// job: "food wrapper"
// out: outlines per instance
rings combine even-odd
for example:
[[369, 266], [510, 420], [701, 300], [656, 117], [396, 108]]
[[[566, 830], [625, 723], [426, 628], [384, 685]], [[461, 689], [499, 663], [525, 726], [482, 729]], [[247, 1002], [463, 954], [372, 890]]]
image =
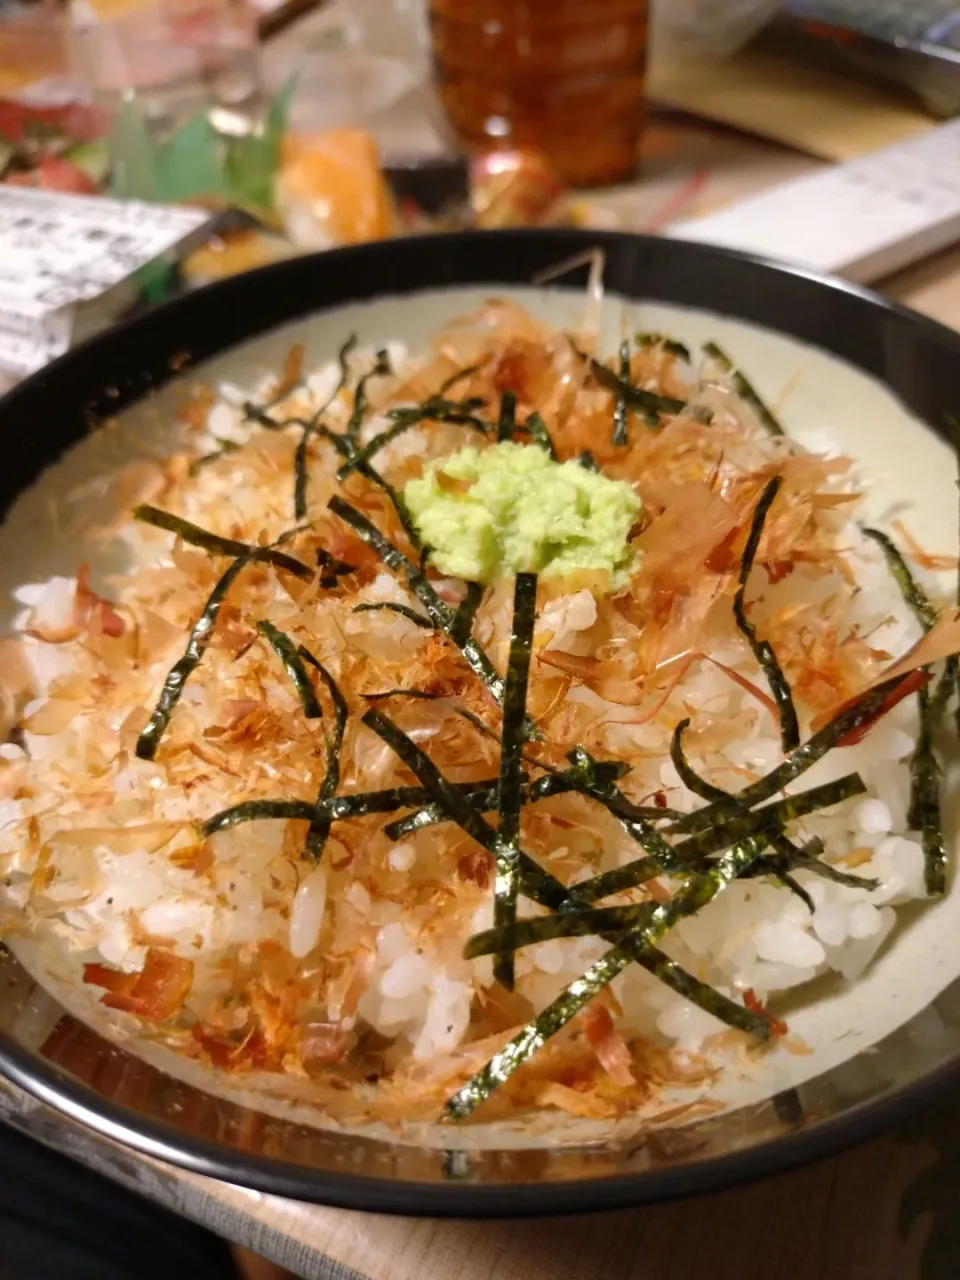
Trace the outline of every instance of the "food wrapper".
[[567, 208], [567, 190], [541, 154], [533, 150], [518, 150], [481, 153], [471, 161], [470, 172], [473, 220], [476, 227], [486, 229], [545, 225], [565, 220]]

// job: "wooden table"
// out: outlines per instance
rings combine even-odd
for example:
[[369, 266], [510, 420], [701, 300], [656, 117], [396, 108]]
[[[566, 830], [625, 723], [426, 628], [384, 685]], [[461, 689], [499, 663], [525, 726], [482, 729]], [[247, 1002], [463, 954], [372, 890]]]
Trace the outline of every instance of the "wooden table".
[[[384, 1218], [302, 1205], [183, 1172], [135, 1154], [63, 1120], [48, 1109], [0, 1082], [0, 1117], [234, 1241], [311, 1280], [613, 1280], [940, 1280], [960, 1270], [960, 1102], [920, 1116], [901, 1130], [834, 1159], [746, 1188], [659, 1207], [555, 1221], [463, 1223]], [[645, 174], [637, 185], [606, 194], [592, 202], [605, 221], [647, 229], [670, 215], [684, 215], [809, 170], [815, 161], [720, 131], [673, 122], [658, 125], [650, 134]], [[885, 282], [885, 292], [946, 323], [960, 327], [960, 248]]]

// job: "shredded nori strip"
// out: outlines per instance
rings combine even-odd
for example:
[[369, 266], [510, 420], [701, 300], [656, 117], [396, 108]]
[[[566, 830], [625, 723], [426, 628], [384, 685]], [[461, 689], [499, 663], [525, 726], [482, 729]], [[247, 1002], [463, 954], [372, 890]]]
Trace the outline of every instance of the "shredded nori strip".
[[262, 620], [257, 623], [258, 629], [276, 652], [297, 692], [306, 718], [311, 719], [322, 718], [322, 710], [298, 649], [291, 638], [267, 620]]
[[689, 363], [691, 359], [690, 349], [683, 343], [657, 332], [638, 332], [635, 336], [635, 341], [638, 347], [659, 347], [672, 356], [682, 359]]
[[251, 561], [244, 556], [232, 562], [215, 585], [189, 635], [184, 653], [167, 675], [157, 702], [147, 725], [139, 735], [136, 746], [136, 754], [140, 759], [153, 760], [176, 705], [190, 676], [199, 665], [211, 641], [221, 608], [232, 584], [240, 573]]
[[746, 615], [744, 602], [747, 582], [755, 560], [767, 515], [782, 483], [781, 477], [775, 476], [766, 486], [755, 511], [740, 570], [738, 587], [733, 604], [734, 614], [739, 628], [746, 638], [767, 679], [779, 714], [781, 741], [784, 753], [790, 753], [800, 744], [800, 734], [796, 711], [789, 686], [771, 645], [765, 640], [758, 639], [755, 628]]
[[[457, 647], [470, 668], [498, 703], [502, 704], [504, 693], [504, 682], [483, 649], [471, 635], [458, 642], [454, 640], [456, 613], [436, 593], [421, 570], [413, 565], [366, 517], [336, 494], [329, 501], [329, 508], [349, 525], [380, 557], [393, 572], [403, 574], [411, 591], [421, 603], [434, 626], [445, 633]], [[538, 741], [541, 735], [530, 719], [525, 717], [525, 735]]]
[[147, 504], [139, 504], [133, 513], [135, 519], [174, 534], [185, 542], [196, 546], [212, 555], [235, 557], [269, 564], [287, 571], [306, 581], [310, 581], [314, 576], [314, 572], [309, 566], [279, 550], [274, 546], [260, 547], [237, 540], [214, 534], [176, 515]]
[[345, 434], [351, 442], [355, 441], [367, 410], [367, 385], [373, 378], [388, 375], [393, 372], [388, 353], [384, 347], [376, 351], [374, 367], [359, 379], [354, 395], [354, 407], [347, 424]]
[[[860, 888], [873, 889], [878, 888], [878, 882], [868, 878], [850, 876], [821, 861], [817, 855], [823, 851], [819, 840], [800, 848], [780, 829], [769, 823], [763, 828], [770, 838], [774, 856], [759, 859], [754, 868], [755, 874], [771, 874], [802, 899], [812, 915], [816, 908], [809, 895], [788, 873], [802, 867], [821, 874], [825, 878]], [[683, 750], [682, 738], [691, 721], [684, 719], [677, 725], [672, 738], [670, 750], [671, 759], [684, 785], [695, 794], [711, 802], [735, 800], [732, 794], [705, 781], [690, 765]], [[745, 819], [750, 819], [749, 811], [744, 808], [741, 815]]]
[[195, 458], [190, 462], [188, 474], [192, 477], [196, 476], [205, 467], [240, 449], [240, 444], [230, 439], [221, 439], [220, 448], [204, 455]]
[[[453, 784], [448, 781], [420, 748], [393, 722], [376, 710], [371, 710], [364, 715], [362, 723], [375, 732], [390, 746], [432, 796], [444, 807], [463, 830], [496, 858], [498, 850], [499, 834]], [[555, 905], [566, 901], [566, 889], [531, 858], [520, 850], [519, 857], [519, 891], [554, 910]]]
[[365, 603], [353, 607], [352, 612], [364, 612], [383, 611], [394, 612], [423, 629], [430, 630], [436, 630], [436, 624], [427, 617], [417, 612], [412, 608], [402, 604], [391, 602], [380, 602], [376, 603]]
[[[925, 864], [925, 887], [930, 896], [939, 896], [945, 891], [947, 855], [942, 824], [942, 790], [943, 772], [935, 751], [935, 740], [946, 706], [953, 694], [957, 671], [956, 658], [950, 658], [933, 692], [926, 685], [918, 691], [920, 730], [910, 764], [911, 790], [907, 821], [910, 828], [920, 831]], [[924, 630], [928, 633], [938, 620], [938, 612], [914, 578], [898, 548], [886, 534], [873, 528], [864, 528], [863, 533], [881, 547], [890, 572], [904, 600]]]
[[465, 596], [457, 608], [455, 614], [451, 636], [453, 643], [459, 647], [471, 636], [475, 616], [483, 598], [484, 588], [482, 584], [474, 582], [468, 582]]
[[323, 548], [318, 548], [316, 553], [318, 566], [321, 570], [320, 587], [326, 589], [336, 587], [338, 578], [351, 575], [357, 571], [356, 566], [349, 564], [334, 557]]
[[594, 473], [599, 473], [600, 468], [595, 459], [590, 451], [586, 450], [578, 454], [577, 462], [585, 469]]
[[[787, 797], [756, 811], [734, 813], [728, 801], [726, 815], [675, 846], [677, 855], [696, 866], [702, 866], [706, 858], [718, 853], [735, 842], [764, 831], [775, 832], [789, 822], [867, 791], [860, 775], [853, 774], [795, 796]], [[660, 873], [652, 858], [641, 858], [608, 872], [602, 873], [576, 886], [577, 899], [582, 902], [596, 901], [642, 884]], [[844, 877], [840, 883], [855, 883], [862, 888], [865, 880], [831, 869], [827, 878]], [[684, 824], [677, 823], [665, 831], [680, 830]]]
[[532, 411], [522, 424], [522, 428], [538, 446], [542, 448], [552, 460], [557, 461], [558, 456], [551, 436], [546, 424], [538, 412]]
[[441, 383], [438, 394], [443, 395], [460, 382], [478, 372], [481, 368], [481, 364], [475, 364], [456, 371]]
[[901, 553], [889, 536], [884, 532], [872, 527], [862, 527], [862, 533], [877, 544], [883, 552], [888, 568], [896, 583], [904, 600], [925, 631], [929, 631], [935, 624], [938, 618], [938, 613], [923, 590], [915, 580]]
[[[616, 400], [613, 413], [613, 428], [612, 443], [616, 446], [626, 446], [629, 442], [629, 431], [630, 411], [626, 399], [621, 395]], [[624, 384], [631, 387], [630, 376], [630, 343], [624, 339], [619, 350], [619, 375]]]
[[[471, 807], [469, 795], [459, 796], [457, 785], [449, 783], [416, 745], [394, 723], [372, 711], [364, 717], [364, 722], [388, 742], [429, 791], [441, 794], [440, 803], [462, 827], [495, 856], [498, 834]], [[668, 985], [729, 1024], [756, 1033], [762, 1030], [753, 1020], [755, 1016], [698, 980], [652, 947], [647, 947], [638, 961]], [[581, 906], [555, 878], [521, 850], [519, 854], [519, 892], [552, 911], [576, 912]], [[621, 765], [595, 764], [596, 774], [614, 778], [621, 772]], [[546, 782], [552, 783], [554, 779], [541, 779], [531, 787], [531, 792]]]
[[[389, 838], [396, 840], [412, 832], [453, 820], [441, 803], [428, 804], [413, 813], [388, 825], [383, 829]], [[582, 791], [582, 784], [579, 778], [573, 779], [567, 771], [559, 771], [542, 776], [524, 788], [522, 794], [524, 803], [535, 803], [546, 798], [575, 791]], [[488, 797], [485, 792], [478, 792], [473, 802], [482, 812], [496, 808], [496, 793]], [[608, 766], [621, 770], [623, 766]], [[618, 774], [614, 773], [611, 778], [615, 781]], [[608, 768], [605, 762], [599, 767]], [[649, 810], [648, 817], [655, 811]]]
[[305, 855], [315, 861], [320, 858], [329, 836], [332, 818], [329, 809], [338, 789], [340, 778], [340, 756], [348, 715], [348, 706], [335, 680], [319, 660], [302, 645], [298, 649], [299, 656], [317, 670], [326, 688], [334, 707], [334, 728], [327, 736], [326, 749], [326, 770], [314, 807], [314, 813], [305, 843]]
[[943, 772], [934, 748], [934, 741], [947, 703], [952, 694], [953, 674], [949, 670], [944, 672], [933, 693], [927, 685], [919, 691], [920, 731], [911, 761], [911, 797], [907, 821], [910, 828], [920, 831], [924, 858], [926, 891], [931, 896], [940, 896], [945, 892], [947, 855], [942, 824], [942, 788]]
[[[494, 927], [503, 928], [515, 922], [518, 891], [518, 875], [524, 723], [536, 612], [537, 574], [518, 572], [515, 582], [511, 636], [504, 693], [500, 776], [498, 798], [499, 821], [495, 861], [494, 906]], [[508, 991], [514, 987], [514, 964], [512, 951], [504, 951], [494, 958], [494, 976]]]
[[516, 412], [517, 398], [515, 393], [509, 390], [502, 392], [500, 411], [497, 426], [497, 442], [513, 441], [516, 427]]
[[[279, 799], [244, 801], [217, 813], [200, 825], [201, 834], [205, 837], [241, 824], [264, 819], [313, 821], [318, 809], [314, 802]], [[401, 786], [373, 792], [362, 792], [332, 797], [326, 804], [326, 812], [333, 822], [392, 812], [398, 809], [420, 804], [429, 798], [429, 793], [420, 786]], [[469, 802], [484, 807], [495, 808], [499, 784], [497, 778], [483, 781], [449, 784], [462, 792]]]
[[622, 932], [647, 923], [655, 908], [653, 901], [638, 904], [569, 912], [520, 920], [473, 935], [464, 947], [463, 956], [467, 960], [490, 954], [512, 953], [525, 947], [564, 937], [580, 937]]
[[[452, 1119], [464, 1119], [578, 1013], [627, 966], [642, 957], [647, 946], [654, 944], [684, 916], [695, 914], [733, 880], [743, 875], [761, 853], [766, 844], [766, 838], [758, 835], [736, 845], [706, 872], [695, 877], [667, 903], [656, 907], [647, 924], [630, 933], [578, 978], [447, 1102], [444, 1115]], [[768, 1023], [765, 1029], [757, 1025], [757, 1036], [770, 1035]]]
[[297, 801], [265, 799], [244, 801], [219, 812], [203, 822], [200, 829], [204, 838], [242, 824], [265, 819], [284, 820], [312, 820], [315, 814], [314, 805], [307, 801]]
[[295, 518], [302, 519], [307, 513], [307, 457], [310, 439], [313, 434], [320, 434], [319, 429], [320, 419], [347, 384], [349, 380], [349, 357], [357, 343], [357, 335], [353, 333], [341, 347], [338, 354], [340, 377], [334, 390], [326, 402], [314, 415], [312, 421], [302, 424], [302, 432], [295, 456], [294, 469], [295, 476], [294, 495]]
[[669, 396], [665, 396], [636, 387], [620, 378], [614, 371], [580, 350], [572, 340], [568, 339], [575, 354], [588, 363], [591, 373], [598, 384], [609, 391], [643, 416], [648, 426], [659, 428], [661, 415], [677, 415], [687, 409], [687, 402]]
[[717, 362], [725, 373], [729, 374], [732, 385], [741, 399], [749, 405], [760, 422], [769, 433], [775, 436], [786, 436], [783, 427], [748, 379], [723, 350], [716, 343], [708, 342], [703, 347], [704, 353]]
[[771, 798], [814, 765], [845, 738], [874, 720], [888, 699], [904, 681], [911, 678], [910, 674], [895, 676], [868, 690], [840, 712], [827, 724], [798, 748], [783, 762], [766, 775], [734, 795], [732, 802], [718, 802], [695, 811], [678, 820], [668, 829], [668, 833], [685, 834], [697, 833], [711, 828], [719, 821], [735, 817], [742, 807], [750, 808]]
[[337, 478], [341, 483], [353, 472], [370, 463], [376, 454], [395, 439], [408, 430], [424, 421], [430, 420], [452, 425], [460, 425], [486, 434], [489, 426], [475, 414], [474, 410], [483, 406], [484, 400], [474, 397], [458, 403], [435, 395], [417, 406], [392, 408], [386, 415], [392, 419], [391, 426], [380, 432], [361, 447], [357, 447], [339, 469]]
[[[425, 788], [418, 786], [402, 786], [373, 792], [362, 792], [334, 797], [329, 806], [330, 814], [333, 820], [340, 820], [390, 812], [424, 803], [431, 795]], [[481, 781], [449, 784], [463, 793], [470, 803], [480, 808], [495, 808], [499, 782], [496, 778]]]

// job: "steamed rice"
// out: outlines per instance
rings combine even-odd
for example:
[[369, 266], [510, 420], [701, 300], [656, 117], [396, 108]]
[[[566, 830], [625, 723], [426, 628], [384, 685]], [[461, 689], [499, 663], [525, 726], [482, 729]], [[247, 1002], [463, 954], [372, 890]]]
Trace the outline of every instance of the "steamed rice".
[[[323, 741], [252, 621], [268, 617], [327, 665], [350, 703], [339, 794], [408, 785], [411, 779], [386, 745], [359, 724], [365, 696], [394, 688], [427, 689], [450, 701], [391, 704], [391, 714], [454, 782], [496, 778], [499, 749], [454, 713], [455, 702], [497, 726], [496, 707], [447, 642], [393, 612], [353, 612], [358, 603], [400, 603], [421, 612], [415, 596], [325, 509], [341, 490], [396, 542], [401, 536], [388, 500], [359, 476], [339, 487], [335, 449], [317, 437], [309, 448], [309, 524], [285, 548], [309, 563], [317, 546], [358, 568], [327, 591], [266, 566], [250, 566], [222, 614], [213, 645], [185, 688], [155, 762], [137, 759], [133, 749], [168, 671], [225, 563], [120, 513], [102, 522], [127, 551], [129, 570], [91, 591], [82, 574], [25, 584], [16, 591], [19, 654], [25, 665], [4, 695], [19, 732], [0, 749], [0, 830], [4, 831], [0, 916], [12, 943], [26, 935], [70, 958], [112, 1009], [117, 1028], [149, 1036], [221, 1071], [269, 1073], [297, 1082], [299, 1096], [333, 1117], [429, 1115], [510, 1036], [608, 949], [599, 937], [552, 940], [517, 952], [515, 992], [496, 986], [490, 958], [463, 959], [465, 939], [493, 923], [490, 857], [450, 822], [390, 842], [382, 829], [396, 813], [336, 823], [319, 866], [302, 859], [305, 822], [254, 821], [200, 841], [195, 824], [242, 800], [279, 797], [313, 802], [324, 770]], [[650, 520], [634, 539], [638, 567], [624, 592], [592, 578], [541, 583], [529, 704], [557, 765], [574, 744], [631, 766], [621, 785], [630, 800], [688, 813], [702, 803], [683, 787], [668, 753], [674, 726], [687, 716], [690, 763], [714, 785], [736, 791], [784, 759], [762, 674], [729, 607], [745, 528], [771, 474], [785, 480], [749, 584], [750, 619], [773, 645], [790, 681], [804, 729], [871, 683], [922, 635], [876, 548], [856, 526], [856, 481], [849, 461], [768, 436], [722, 380], [697, 378], [692, 409], [653, 434], [634, 419], [630, 451], [609, 447], [610, 394], [590, 387], [565, 342], [508, 304], [492, 303], [474, 324], [444, 333], [426, 358], [389, 346], [395, 376], [373, 380], [363, 440], [383, 429], [388, 406], [419, 401], [460, 368], [480, 364], [456, 389], [492, 403], [506, 386], [543, 415], [562, 458], [590, 448], [606, 472], [636, 484]], [[923, 847], [906, 822], [917, 713], [912, 698], [894, 707], [859, 744], [831, 752], [789, 790], [800, 791], [857, 771], [867, 793], [793, 824], [797, 842], [822, 838], [826, 860], [878, 886], [853, 888], [800, 869], [794, 876], [816, 909], [771, 878], [736, 881], [696, 916], [681, 921], [662, 944], [670, 957], [726, 995], [776, 1007], [776, 996], [831, 970], [855, 982], [886, 942], [900, 904], [925, 897]], [[650, 1102], [664, 1083], [705, 1077], [731, 1048], [726, 1026], [634, 965], [487, 1106], [615, 1116]], [[245, 418], [243, 402], [276, 397], [276, 383], [197, 397], [186, 426], [191, 457], [235, 446], [191, 475], [186, 452], [147, 474], [137, 495], [221, 535], [266, 545], [292, 527], [292, 474], [298, 431], [271, 431]], [[635, 859], [641, 852], [608, 812], [578, 795], [561, 795], [524, 809], [523, 846], [568, 886]], [[466, 443], [459, 429], [434, 423], [404, 433], [377, 456], [377, 469], [395, 486]], [[353, 407], [336, 360], [308, 375], [271, 410], [279, 419], [309, 418], [334, 395], [323, 420], [342, 431]], [[502, 671], [510, 632], [510, 585], [488, 588], [473, 631]], [[634, 356], [633, 379], [669, 394], [685, 393], [685, 370], [657, 348]], [[168, 1006], [137, 997], [135, 981], [163, 958], [181, 985]], [[674, 887], [663, 877], [612, 901], [640, 901]], [[463, 584], [434, 580], [438, 592], [455, 602]], [[374, 363], [369, 350], [354, 357], [353, 378]], [[696, 407], [713, 410], [711, 425], [696, 420]]]

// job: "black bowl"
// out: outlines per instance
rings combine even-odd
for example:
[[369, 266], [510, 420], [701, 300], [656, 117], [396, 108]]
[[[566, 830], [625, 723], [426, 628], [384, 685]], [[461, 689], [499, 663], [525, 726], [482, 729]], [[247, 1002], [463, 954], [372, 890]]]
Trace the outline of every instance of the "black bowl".
[[[855, 1142], [886, 1126], [960, 1076], [960, 983], [933, 1001], [945, 1030], [934, 1045], [906, 1024], [868, 1052], [766, 1102], [624, 1144], [557, 1150], [491, 1151], [466, 1156], [323, 1132], [261, 1115], [172, 1080], [64, 1015], [40, 1054], [19, 1043], [11, 1028], [31, 986], [9, 955], [0, 966], [0, 1073], [67, 1115], [131, 1147], [199, 1172], [269, 1192], [350, 1208], [438, 1216], [510, 1216], [606, 1209], [717, 1188], [778, 1171]], [[859, 289], [709, 247], [634, 236], [560, 230], [456, 234], [351, 248], [269, 266], [159, 307], [75, 350], [15, 389], [0, 404], [0, 437], [5, 441], [0, 506], [4, 511], [26, 485], [97, 420], [108, 417], [167, 382], [189, 362], [200, 361], [288, 321], [356, 300], [446, 286], [524, 284], [545, 268], [596, 245], [606, 250], [606, 286], [625, 297], [678, 304], [739, 318], [826, 349], [884, 382], [913, 414], [935, 427], [960, 403], [960, 335]]]

